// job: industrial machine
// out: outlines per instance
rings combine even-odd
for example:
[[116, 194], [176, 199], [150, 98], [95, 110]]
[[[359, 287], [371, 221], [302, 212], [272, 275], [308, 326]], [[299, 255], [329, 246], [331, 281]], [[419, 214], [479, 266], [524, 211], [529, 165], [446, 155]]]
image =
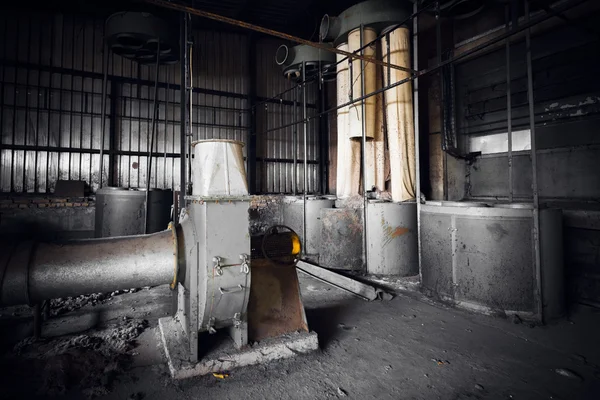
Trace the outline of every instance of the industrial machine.
[[[316, 334], [309, 333], [300, 293], [295, 266], [301, 251], [300, 240], [294, 232], [284, 227], [274, 227], [263, 236], [251, 238], [249, 234], [249, 201], [241, 142], [222, 140], [207, 140], [194, 143], [194, 185], [176, 224], [171, 223], [166, 230], [154, 234], [83, 240], [66, 243], [28, 243], [8, 244], [0, 253], [0, 305], [35, 304], [47, 299], [169, 283], [176, 292], [177, 310], [175, 316], [161, 319], [159, 323], [171, 372], [175, 378], [207, 373], [284, 357], [317, 349], [318, 345]], [[229, 351], [226, 364], [222, 355], [212, 359], [206, 353], [200, 354], [201, 334], [215, 334], [220, 330], [229, 332], [236, 349], [243, 350], [237, 356]], [[267, 358], [269, 340], [284, 335], [290, 336], [276, 343], [286, 351], [271, 351]], [[251, 342], [259, 342], [263, 348], [246, 346]]]

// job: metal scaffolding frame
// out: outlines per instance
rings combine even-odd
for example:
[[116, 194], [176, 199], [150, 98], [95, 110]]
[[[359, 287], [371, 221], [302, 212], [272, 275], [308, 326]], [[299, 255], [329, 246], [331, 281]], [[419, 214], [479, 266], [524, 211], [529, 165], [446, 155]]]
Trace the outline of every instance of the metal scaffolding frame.
[[[534, 250], [536, 262], [537, 291], [541, 300], [541, 281], [539, 239], [539, 201], [537, 183], [534, 108], [534, 101], [531, 53], [531, 28], [551, 18], [555, 17], [589, 0], [569, 0], [553, 8], [547, 9], [545, 15], [530, 20], [529, 9], [529, 0], [525, 0], [525, 22], [519, 26], [506, 22], [506, 31], [499, 35], [466, 51], [443, 60], [441, 58], [441, 37], [437, 34], [438, 61], [435, 66], [424, 69], [418, 69], [418, 15], [433, 5], [439, 11], [439, 1], [431, 2], [420, 8], [418, 2], [414, 2], [412, 15], [405, 21], [386, 32], [387, 36], [392, 31], [412, 21], [413, 34], [413, 69], [408, 69], [386, 63], [375, 62], [388, 68], [388, 76], [391, 68], [406, 70], [411, 73], [409, 77], [392, 84], [388, 81], [388, 85], [367, 94], [364, 93], [364, 75], [361, 84], [363, 90], [361, 96], [354, 98], [352, 93], [349, 101], [326, 110], [319, 109], [313, 118], [322, 117], [336, 111], [341, 108], [360, 102], [363, 116], [362, 149], [362, 158], [363, 182], [365, 182], [365, 165], [364, 148], [365, 140], [364, 113], [364, 100], [408, 82], [414, 81], [413, 94], [418, 99], [418, 79], [439, 70], [443, 67], [452, 64], [481, 52], [494, 44], [505, 42], [507, 66], [507, 116], [511, 119], [510, 88], [510, 38], [525, 31], [527, 65], [528, 95], [531, 143], [534, 217]], [[415, 159], [417, 175], [417, 221], [419, 242], [419, 271], [421, 262], [420, 222], [419, 217], [420, 205], [419, 113], [418, 100], [413, 105], [415, 121]], [[282, 33], [227, 18], [219, 18], [220, 21], [289, 40], [321, 48], [318, 43], [311, 42]], [[149, 3], [194, 14], [203, 17], [215, 19], [220, 17], [203, 11], [159, 0], [143, 0]], [[306, 116], [306, 95], [303, 95], [303, 118], [291, 123], [263, 130], [259, 135], [303, 124], [305, 146], [307, 124], [311, 118]], [[366, 60], [360, 51], [372, 43], [363, 44], [363, 28], [361, 24], [361, 47], [353, 53], [341, 52], [337, 49], [323, 49], [344, 55], [348, 58], [355, 58], [361, 60], [361, 67]], [[297, 85], [273, 97], [272, 99], [282, 98], [284, 94], [301, 87], [305, 93], [306, 85], [319, 76], [318, 72], [308, 78], [303, 67], [302, 79]], [[512, 153], [511, 120], [509, 123], [509, 197], [512, 202]], [[305, 149], [304, 154], [304, 173], [305, 185], [303, 193], [304, 205], [304, 227], [306, 223], [306, 172], [307, 158]], [[367, 194], [363, 183], [364, 216], [363, 221], [364, 236], [366, 242], [366, 215]], [[365, 241], [363, 252], [366, 266], [367, 254]], [[378, 40], [385, 35], [379, 35], [374, 41]], [[541, 302], [538, 307], [541, 316]], [[296, 166], [296, 152], [294, 163]]]

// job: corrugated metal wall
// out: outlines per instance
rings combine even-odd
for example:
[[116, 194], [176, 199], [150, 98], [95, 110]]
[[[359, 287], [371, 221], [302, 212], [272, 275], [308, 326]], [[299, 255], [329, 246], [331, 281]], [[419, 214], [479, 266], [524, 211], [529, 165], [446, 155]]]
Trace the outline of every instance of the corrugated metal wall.
[[[84, 179], [94, 192], [99, 186], [101, 131], [102, 54], [103, 20], [71, 15], [6, 12], [0, 18], [0, 85], [0, 125], [1, 129], [0, 156], [0, 192], [52, 192], [58, 179]], [[244, 34], [222, 32], [194, 31], [193, 66], [192, 127], [193, 139], [220, 138], [246, 141], [250, 127], [250, 94], [249, 37]], [[140, 65], [111, 53], [110, 59], [104, 140], [103, 182], [122, 187], [145, 187], [155, 67]], [[286, 94], [284, 105], [274, 101], [262, 104], [257, 110], [258, 188], [263, 192], [292, 192], [292, 128], [271, 132], [262, 132], [293, 121], [292, 94]], [[159, 67], [159, 114], [152, 175], [152, 187], [179, 189], [180, 119], [179, 64]], [[284, 79], [279, 68], [273, 61], [278, 41], [260, 38], [257, 45], [257, 98], [271, 97], [293, 84]], [[309, 189], [318, 189], [318, 148], [316, 121], [311, 121], [309, 129]], [[310, 89], [309, 112], [315, 114], [314, 89]], [[302, 145], [302, 131], [300, 125], [298, 142]], [[298, 157], [302, 157], [303, 149], [300, 145]]]
[[[303, 123], [278, 130], [272, 129], [289, 125], [293, 122], [302, 119], [302, 89], [292, 90], [296, 83], [285, 78], [282, 73], [280, 68], [274, 61], [274, 55], [281, 41], [265, 39], [258, 42], [257, 55], [257, 70], [262, 71], [257, 78], [257, 96], [265, 98], [273, 98], [284, 92], [282, 96], [276, 98], [274, 103], [264, 103], [257, 108], [257, 130], [259, 137], [257, 152], [259, 160], [257, 165], [261, 191], [267, 193], [290, 193], [294, 191], [293, 185], [294, 167], [294, 135], [297, 139], [297, 164], [296, 175], [297, 189], [300, 193], [304, 189], [303, 180], [304, 169], [303, 162], [304, 153], [303, 138]], [[307, 135], [308, 183], [308, 192], [318, 192], [319, 168], [318, 119], [311, 119], [308, 123]], [[316, 108], [317, 82], [313, 81], [307, 85], [307, 117], [314, 117], [317, 112]], [[297, 102], [296, 114], [294, 119], [294, 98]]]

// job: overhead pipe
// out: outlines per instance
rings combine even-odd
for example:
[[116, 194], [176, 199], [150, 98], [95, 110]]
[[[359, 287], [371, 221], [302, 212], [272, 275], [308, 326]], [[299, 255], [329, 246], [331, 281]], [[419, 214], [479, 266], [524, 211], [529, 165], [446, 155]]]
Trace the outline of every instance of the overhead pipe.
[[[142, 0], [145, 2], [157, 6], [174, 10], [180, 11], [201, 17], [240, 27], [248, 29], [268, 35], [278, 37], [282, 39], [297, 43], [306, 45], [346, 56], [352, 59], [361, 59], [364, 61], [369, 61], [367, 58], [357, 54], [348, 53], [320, 42], [314, 42], [291, 35], [238, 20], [226, 17], [187, 6], [182, 5], [163, 0]], [[373, 60], [375, 64], [396, 69], [405, 70], [406, 68], [384, 63], [378, 60]], [[415, 72], [410, 69], [409, 72]]]
[[0, 306], [24, 304], [35, 304], [48, 299], [70, 297], [91, 293], [108, 292], [135, 287], [155, 286], [173, 282], [177, 267], [176, 229], [171, 225], [167, 230], [153, 234], [110, 238], [80, 240], [62, 243], [46, 243], [22, 242], [15, 245], [5, 245], [1, 253], [4, 261], [0, 266]]

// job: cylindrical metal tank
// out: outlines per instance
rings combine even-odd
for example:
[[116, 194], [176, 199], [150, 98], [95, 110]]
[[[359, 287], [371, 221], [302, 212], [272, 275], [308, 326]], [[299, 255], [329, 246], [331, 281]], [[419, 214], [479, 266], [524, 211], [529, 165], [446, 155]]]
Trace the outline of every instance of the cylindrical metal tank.
[[[416, 180], [414, 127], [412, 85], [409, 81], [385, 92], [386, 115], [390, 166], [391, 192], [393, 201], [405, 201], [415, 198]], [[403, 27], [389, 31], [382, 39], [382, 51], [383, 61], [406, 68], [411, 68], [410, 57], [410, 33], [408, 28]], [[410, 77], [409, 72], [384, 68], [383, 75], [383, 80], [385, 87]]]
[[[306, 231], [307, 235], [306, 248], [302, 249], [303, 253], [310, 256], [318, 256], [321, 246], [321, 227], [320, 210], [326, 208], [332, 208], [336, 200], [332, 198], [314, 197], [307, 198], [306, 209]], [[284, 200], [283, 211], [283, 225], [289, 226], [292, 229], [299, 235], [304, 245], [303, 212], [303, 199], [296, 197], [290, 197]]]
[[[372, 96], [362, 101], [356, 102], [349, 106], [350, 130], [349, 135], [351, 139], [362, 140], [363, 124], [362, 105], [364, 102], [365, 108], [365, 134], [368, 140], [375, 138], [376, 120], [375, 96]], [[359, 59], [353, 59], [351, 65], [351, 76], [352, 98], [355, 99], [372, 92], [376, 91], [376, 75], [377, 69], [375, 63], [365, 62]], [[359, 28], [352, 31], [348, 34], [348, 51], [352, 52], [356, 51], [366, 44], [375, 40], [377, 36], [376, 30], [369, 28], [363, 28], [361, 37], [361, 29]], [[376, 55], [376, 44], [374, 43], [362, 51], [361, 55], [370, 58], [375, 59]], [[365, 94], [362, 90], [362, 83], [364, 73], [364, 86]]]
[[395, 203], [376, 200], [370, 200], [367, 205], [367, 219], [368, 223], [367, 230], [368, 261], [367, 265], [368, 273], [380, 275], [413, 276], [419, 273], [418, 251], [417, 212], [416, 203]]
[[243, 142], [233, 140], [211, 139], [192, 142], [194, 158], [192, 172], [192, 192], [193, 196], [214, 197], [236, 197], [248, 195], [248, 189], [245, 166], [243, 156]]
[[[129, 189], [114, 187], [104, 187], [96, 192], [95, 237], [111, 237], [144, 234], [144, 229], [146, 190]], [[173, 203], [173, 194], [172, 190], [151, 189], [148, 198], [149, 203], [148, 210], [148, 234], [165, 230], [171, 220], [171, 207]]]
[[[538, 281], [534, 251], [534, 211], [532, 207], [518, 205], [494, 207], [483, 206], [475, 204], [467, 206], [425, 204], [421, 206], [421, 264], [422, 286], [428, 293], [442, 299], [450, 300], [463, 307], [483, 312], [502, 311], [508, 314], [518, 314], [522, 317], [539, 320], [549, 320], [562, 316], [564, 312], [564, 298], [562, 232], [562, 211], [557, 209], [543, 209], [539, 211], [540, 219], [541, 282]], [[539, 295], [538, 286], [543, 294]]]

